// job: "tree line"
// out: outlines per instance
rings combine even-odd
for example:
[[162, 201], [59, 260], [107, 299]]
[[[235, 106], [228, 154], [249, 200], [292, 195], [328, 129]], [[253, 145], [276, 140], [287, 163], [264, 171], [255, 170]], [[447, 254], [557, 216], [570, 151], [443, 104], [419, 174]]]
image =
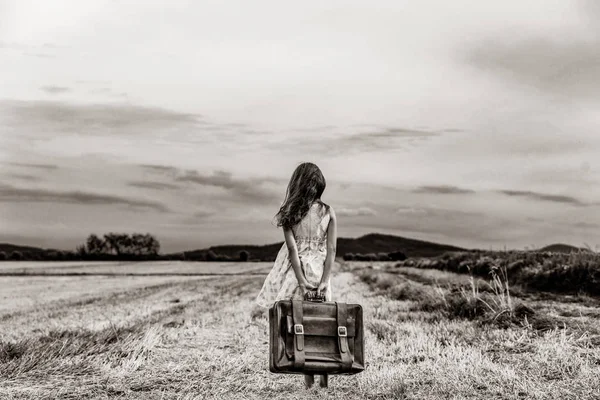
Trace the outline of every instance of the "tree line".
[[135, 233], [130, 235], [121, 233], [109, 233], [101, 237], [94, 234], [89, 235], [85, 243], [77, 247], [76, 253], [83, 256], [88, 255], [104, 255], [121, 257], [144, 256], [158, 256], [160, 249], [160, 243], [154, 236], [148, 233], [146, 234]]
[[160, 254], [160, 242], [151, 234], [132, 233], [132, 234], [111, 232], [103, 235], [90, 234], [82, 244], [76, 247], [75, 251], [51, 250], [37, 249], [33, 248], [26, 250], [0, 251], [0, 261], [76, 261], [80, 260], [95, 261], [115, 261], [119, 260], [128, 261], [163, 260], [208, 261], [250, 261], [250, 255], [248, 251], [242, 250], [235, 256], [218, 254], [211, 250], [165, 254]]
[[[101, 236], [91, 233], [82, 244], [76, 247], [75, 251], [46, 250], [33, 248], [26, 250], [0, 251], [0, 261], [4, 260], [51, 261], [76, 261], [80, 260], [101, 261], [119, 261], [171, 260], [192, 261], [219, 261], [223, 262], [232, 261], [274, 261], [276, 251], [272, 254], [253, 254], [246, 250], [231, 248], [225, 250], [228, 254], [218, 254], [212, 249], [166, 254], [160, 254], [160, 242], [151, 234], [135, 233], [131, 234], [110, 232]], [[347, 261], [404, 261], [407, 257], [401, 250], [387, 253], [383, 252], [377, 253], [345, 253], [342, 258]]]

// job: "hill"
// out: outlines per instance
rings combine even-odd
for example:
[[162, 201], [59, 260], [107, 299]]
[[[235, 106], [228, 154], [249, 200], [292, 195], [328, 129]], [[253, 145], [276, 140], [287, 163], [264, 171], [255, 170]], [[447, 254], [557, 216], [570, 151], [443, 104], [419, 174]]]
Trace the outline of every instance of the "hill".
[[[440, 255], [448, 251], [464, 251], [465, 249], [453, 246], [397, 236], [372, 233], [356, 238], [338, 238], [337, 247], [337, 253], [340, 257], [347, 253], [360, 254], [401, 251], [409, 257], [432, 257]], [[218, 255], [236, 259], [241, 251], [245, 250], [250, 254], [250, 258], [270, 261], [276, 258], [277, 253], [283, 244], [283, 241], [271, 244], [263, 245], [231, 245], [215, 246], [204, 249], [184, 252], [186, 259], [192, 259], [205, 258], [209, 250]]]
[[357, 238], [339, 238], [337, 243], [338, 249], [337, 253], [341, 256], [347, 253], [372, 253], [401, 251], [409, 257], [431, 257], [440, 255], [448, 251], [464, 251], [465, 249], [459, 247], [420, 240], [407, 238], [399, 236], [371, 233]]
[[28, 246], [15, 245], [7, 243], [0, 243], [0, 252], [10, 253], [14, 251], [34, 253], [43, 253], [49, 250], [41, 248], [36, 247]]
[[588, 251], [588, 249], [576, 247], [571, 245], [558, 243], [559, 244], [552, 244], [539, 249], [539, 251], [544, 252], [567, 253], [584, 251]]

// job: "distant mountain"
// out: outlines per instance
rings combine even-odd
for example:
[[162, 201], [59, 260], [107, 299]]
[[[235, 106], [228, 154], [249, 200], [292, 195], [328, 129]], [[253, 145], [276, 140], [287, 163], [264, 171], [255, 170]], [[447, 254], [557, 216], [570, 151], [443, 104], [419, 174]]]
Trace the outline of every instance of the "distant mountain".
[[357, 238], [338, 238], [337, 247], [337, 253], [341, 256], [347, 253], [362, 253], [360, 254], [372, 253], [401, 251], [409, 257], [431, 257], [440, 255], [448, 251], [465, 251], [466, 249], [455, 246], [414, 239], [407, 238], [399, 236], [371, 233]]
[[50, 250], [36, 247], [28, 246], [15, 245], [6, 243], [0, 243], [0, 251], [7, 253], [10, 253], [14, 251], [24, 252], [37, 253], [43, 253]]
[[548, 252], [567, 253], [585, 251], [589, 251], [589, 250], [585, 248], [581, 248], [566, 244], [562, 244], [558, 243], [560, 244], [554, 244], [546, 246], [540, 249], [539, 250], [539, 251], [544, 252]]
[[[440, 255], [448, 251], [464, 251], [465, 249], [454, 246], [413, 239], [406, 238], [398, 236], [373, 233], [356, 238], [338, 238], [337, 245], [337, 255], [340, 257], [347, 253], [360, 254], [401, 251], [409, 257], [431, 257]], [[234, 259], [238, 259], [240, 251], [247, 251], [250, 255], [250, 259], [270, 260], [274, 260], [279, 250], [283, 246], [283, 241], [271, 244], [263, 245], [231, 245], [215, 246], [204, 249], [183, 252], [186, 259], [192, 259], [205, 258], [208, 252], [211, 251], [217, 255], [224, 256]]]

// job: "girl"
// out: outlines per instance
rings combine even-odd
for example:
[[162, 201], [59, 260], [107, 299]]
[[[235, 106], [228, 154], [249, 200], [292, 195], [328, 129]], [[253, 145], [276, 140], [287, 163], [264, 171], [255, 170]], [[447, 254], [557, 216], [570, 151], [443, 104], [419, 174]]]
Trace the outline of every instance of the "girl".
[[[337, 234], [336, 217], [333, 208], [321, 201], [321, 196], [326, 186], [326, 181], [320, 169], [314, 163], [302, 163], [294, 171], [288, 185], [284, 202], [276, 215], [277, 226], [283, 228], [285, 241], [278, 254], [273, 267], [267, 277], [257, 298], [257, 303], [263, 307], [271, 307], [275, 301], [286, 299], [303, 299], [306, 292], [313, 289], [324, 294], [327, 301], [332, 301], [330, 276], [335, 257]], [[310, 388], [314, 383], [314, 375], [305, 374], [305, 387]], [[328, 373], [321, 376], [320, 387], [328, 387]]]

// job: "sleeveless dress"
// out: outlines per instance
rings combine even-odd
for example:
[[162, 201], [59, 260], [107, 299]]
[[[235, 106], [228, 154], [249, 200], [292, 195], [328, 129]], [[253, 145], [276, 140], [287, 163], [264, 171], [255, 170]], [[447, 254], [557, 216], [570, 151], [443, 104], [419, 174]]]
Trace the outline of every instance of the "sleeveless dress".
[[[320, 283], [324, 268], [324, 264], [327, 253], [327, 231], [330, 218], [330, 213], [324, 206], [318, 203], [313, 203], [305, 217], [292, 228], [296, 242], [303, 272], [308, 282], [317, 287]], [[269, 273], [256, 299], [258, 305], [268, 308], [272, 306], [275, 301], [297, 299], [304, 299], [290, 260], [286, 243], [284, 242], [278, 253], [272, 269]], [[329, 278], [329, 287], [325, 293], [327, 301], [331, 301], [331, 282]]]

